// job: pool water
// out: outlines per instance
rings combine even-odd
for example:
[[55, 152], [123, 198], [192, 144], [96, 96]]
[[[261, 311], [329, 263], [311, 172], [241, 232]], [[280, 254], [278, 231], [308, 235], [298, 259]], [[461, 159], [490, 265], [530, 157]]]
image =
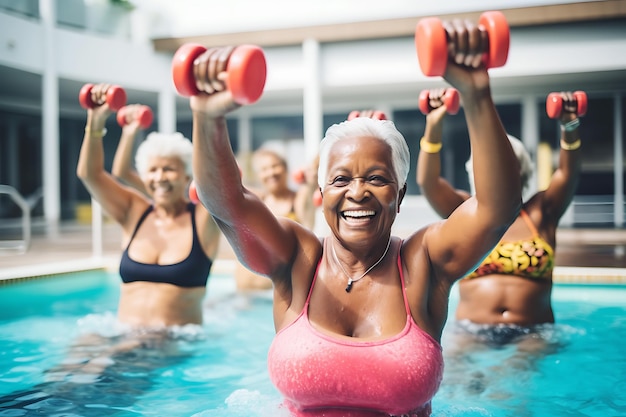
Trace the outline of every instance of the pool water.
[[[250, 297], [236, 294], [231, 277], [217, 275], [210, 278], [203, 325], [172, 328], [166, 338], [159, 334], [130, 334], [115, 321], [119, 281], [118, 274], [96, 271], [34, 280], [0, 287], [0, 417], [27, 416], [76, 417], [80, 416], [257, 417], [280, 417], [288, 415], [280, 406], [281, 398], [269, 380], [266, 365], [267, 351], [274, 335], [269, 294]], [[543, 344], [539, 349], [513, 344], [497, 347], [453, 350], [453, 319], [445, 327], [443, 343], [446, 364], [443, 383], [433, 402], [433, 417], [480, 416], [626, 416], [626, 356], [623, 346], [626, 335], [626, 286], [565, 285], [555, 285], [553, 301], [558, 323], [541, 330]], [[111, 354], [110, 349], [138, 339], [142, 345]], [[451, 313], [456, 303], [456, 289], [451, 299]]]

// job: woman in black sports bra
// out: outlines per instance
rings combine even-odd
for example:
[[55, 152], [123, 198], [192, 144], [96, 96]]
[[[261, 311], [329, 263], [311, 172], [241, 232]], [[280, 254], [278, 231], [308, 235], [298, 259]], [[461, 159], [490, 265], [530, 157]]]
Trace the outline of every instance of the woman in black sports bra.
[[[104, 159], [102, 141], [106, 132], [105, 123], [112, 112], [104, 98], [109, 85], [99, 84], [92, 88], [92, 101], [101, 105], [88, 110], [86, 129], [77, 167], [77, 174], [93, 198], [100, 203], [104, 211], [122, 226], [124, 251], [120, 263], [120, 273], [122, 280], [117, 318], [123, 323], [140, 328], [160, 328], [169, 326], [202, 323], [202, 305], [206, 292], [206, 284], [213, 260], [217, 252], [221, 233], [207, 210], [200, 204], [192, 204], [187, 199], [187, 192], [191, 179], [191, 142], [178, 133], [170, 135], [151, 133], [137, 150], [136, 166], [144, 191], [125, 185], [104, 169]], [[123, 127], [124, 146], [132, 146], [132, 140], [139, 129], [139, 121], [132, 121]]]
[[[554, 316], [551, 304], [552, 278], [558, 222], [573, 198], [581, 169], [580, 133], [578, 129], [579, 121], [576, 111], [577, 106], [572, 93], [563, 92], [563, 112], [560, 118], [561, 130], [559, 165], [554, 172], [547, 188], [536, 193], [524, 201], [520, 214], [507, 230], [499, 243], [475, 271], [459, 282], [460, 298], [456, 313], [459, 322], [467, 324], [468, 328], [506, 327], [504, 342], [515, 337], [515, 332], [509, 330], [517, 328], [522, 335], [529, 327], [554, 322]], [[446, 112], [442, 98], [445, 91], [432, 90], [430, 94], [432, 111], [426, 116], [426, 129], [421, 143], [417, 169], [417, 182], [431, 205], [441, 217], [445, 218], [471, 196], [468, 192], [454, 189], [440, 174], [440, 156], [443, 122]], [[532, 162], [521, 141], [516, 138], [508, 136], [520, 164], [520, 175], [523, 189], [528, 185], [533, 169]], [[473, 186], [471, 158], [466, 165]]]

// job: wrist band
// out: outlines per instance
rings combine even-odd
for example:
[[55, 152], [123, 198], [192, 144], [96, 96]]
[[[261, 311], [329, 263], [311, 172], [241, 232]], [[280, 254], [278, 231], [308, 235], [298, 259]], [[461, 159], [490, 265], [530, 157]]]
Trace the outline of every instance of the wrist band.
[[434, 143], [427, 141], [425, 137], [422, 137], [420, 141], [420, 149], [427, 153], [433, 154], [437, 153], [441, 150], [442, 146], [442, 142], [436, 143]]
[[579, 118], [576, 118], [564, 124], [561, 124], [561, 130], [567, 132], [571, 132], [578, 128], [580, 124], [580, 122]]
[[581, 146], [581, 139], [579, 139], [571, 143], [564, 141], [566, 140], [561, 139], [560, 144], [561, 148], [564, 150], [571, 151], [579, 149]]
[[85, 133], [91, 137], [98, 138], [102, 138], [106, 135], [107, 131], [106, 127], [101, 130], [97, 131], [91, 130], [91, 128], [89, 127], [85, 127]]

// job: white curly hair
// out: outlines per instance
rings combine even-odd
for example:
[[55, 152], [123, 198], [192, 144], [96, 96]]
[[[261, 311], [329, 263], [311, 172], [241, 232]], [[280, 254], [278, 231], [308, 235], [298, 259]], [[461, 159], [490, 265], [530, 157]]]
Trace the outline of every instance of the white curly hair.
[[366, 117], [358, 117], [349, 121], [345, 121], [331, 126], [327, 129], [325, 137], [320, 143], [319, 154], [318, 185], [322, 188], [326, 185], [328, 166], [328, 161], [331, 149], [333, 145], [341, 140], [357, 136], [378, 138], [384, 142], [390, 147], [394, 174], [400, 187], [405, 186], [410, 166], [410, 154], [408, 146], [404, 137], [397, 129], [391, 120], [379, 120]]
[[144, 178], [147, 173], [148, 167], [148, 160], [153, 157], [176, 157], [180, 159], [185, 167], [185, 172], [192, 179], [192, 152], [193, 146], [190, 140], [179, 132], [168, 134], [164, 133], [152, 132], [146, 138], [140, 145], [137, 150], [135, 157], [135, 166], [140, 177]]
[[[512, 135], [507, 134], [507, 136], [520, 165], [520, 173], [522, 189], [523, 192], [528, 189], [534, 169], [534, 165], [530, 156], [522, 141]], [[469, 180], [472, 195], [475, 195], [475, 189], [472, 158], [471, 155], [465, 165]]]

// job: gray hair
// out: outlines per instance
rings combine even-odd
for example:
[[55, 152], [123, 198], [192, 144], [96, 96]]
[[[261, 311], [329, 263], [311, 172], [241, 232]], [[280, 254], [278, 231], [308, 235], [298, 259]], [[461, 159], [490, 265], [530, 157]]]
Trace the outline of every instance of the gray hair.
[[334, 144], [344, 139], [355, 137], [375, 137], [386, 143], [391, 148], [392, 167], [396, 180], [401, 188], [405, 185], [410, 167], [410, 154], [408, 146], [404, 137], [397, 129], [392, 121], [388, 120], [378, 120], [367, 117], [358, 117], [349, 121], [345, 121], [331, 126], [326, 130], [326, 135], [320, 144], [319, 153], [318, 184], [322, 189], [327, 181], [328, 163], [330, 152]]
[[[521, 140], [507, 133], [507, 136], [520, 165], [520, 172], [522, 191], [524, 191], [528, 188], [534, 169], [534, 165], [529, 153], [525, 147]], [[475, 195], [475, 189], [472, 158], [471, 155], [465, 165], [469, 180], [472, 195]]]
[[184, 165], [186, 174], [192, 178], [192, 152], [193, 146], [190, 140], [178, 132], [169, 134], [163, 133], [151, 132], [140, 145], [137, 150], [135, 157], [135, 165], [140, 177], [143, 178], [148, 170], [148, 160], [153, 157], [176, 157], [180, 159]]

